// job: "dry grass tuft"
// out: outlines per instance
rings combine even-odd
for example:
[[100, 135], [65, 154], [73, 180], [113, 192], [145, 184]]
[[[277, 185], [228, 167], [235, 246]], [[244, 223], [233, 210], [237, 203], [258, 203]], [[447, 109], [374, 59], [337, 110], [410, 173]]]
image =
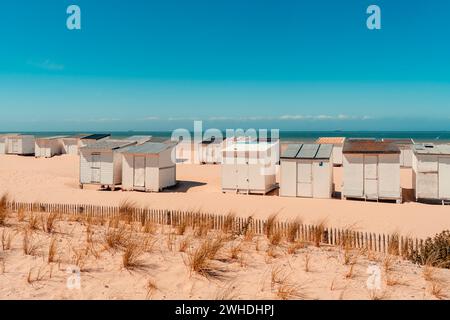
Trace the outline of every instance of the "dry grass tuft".
[[275, 246], [280, 244], [282, 240], [283, 236], [281, 230], [277, 229], [273, 230], [275, 231], [272, 231], [270, 236], [269, 239], [270, 244]]
[[186, 252], [186, 251], [188, 248], [190, 244], [190, 238], [188, 237], [186, 237], [182, 239], [181, 238], [181, 242], [180, 240], [178, 251], [181, 252]]
[[393, 256], [389, 255], [385, 255], [383, 258], [382, 263], [383, 269], [386, 274], [392, 271], [394, 262]]
[[105, 248], [117, 249], [117, 248], [121, 247], [125, 247], [127, 244], [131, 235], [130, 234], [127, 230], [126, 226], [125, 225], [121, 225], [117, 228], [112, 228], [108, 227], [106, 231], [104, 236], [104, 240]]
[[319, 248], [322, 241], [323, 235], [325, 230], [326, 222], [325, 220], [321, 220], [320, 222], [316, 224], [313, 230], [313, 235], [314, 245]]
[[55, 237], [52, 237], [50, 241], [48, 252], [48, 257], [47, 262], [50, 263], [54, 262], [56, 261], [57, 249], [57, 241]]
[[276, 224], [277, 218], [278, 213], [276, 213], [269, 216], [264, 226], [264, 231], [267, 238], [270, 238], [274, 230]]
[[236, 244], [232, 244], [230, 248], [230, 258], [233, 260], [238, 260], [242, 251], [242, 243], [238, 243]]
[[119, 212], [120, 220], [125, 222], [126, 224], [130, 224], [132, 220], [132, 216], [135, 211], [137, 206], [135, 202], [128, 199], [127, 199], [120, 201], [119, 208]]
[[122, 263], [124, 268], [128, 269], [132, 269], [144, 267], [145, 265], [142, 259], [141, 258], [145, 251], [143, 245], [135, 241], [129, 241], [125, 248], [125, 250], [122, 256]]
[[57, 213], [53, 212], [48, 214], [44, 214], [41, 216], [41, 220], [42, 230], [45, 232], [50, 233], [54, 232], [55, 224], [59, 216]]
[[278, 287], [277, 293], [277, 297], [281, 299], [281, 300], [306, 299], [306, 295], [302, 292], [303, 288], [299, 285], [294, 284], [287, 282], [286, 283], [280, 284]]
[[144, 233], [151, 234], [155, 234], [157, 230], [157, 227], [155, 223], [149, 220], [147, 220], [144, 225], [142, 231]]
[[1, 226], [5, 225], [7, 217], [8, 217], [8, 210], [7, 205], [9, 198], [8, 194], [4, 193], [0, 198], [0, 224]]
[[150, 279], [147, 281], [146, 288], [147, 293], [146, 295], [147, 299], [151, 299], [158, 288], [157, 287], [156, 281], [152, 279]]
[[8, 231], [7, 229], [3, 229], [2, 232], [1, 239], [2, 249], [3, 251], [10, 250], [11, 248], [12, 238], [13, 240], [14, 235], [12, 231]]
[[38, 216], [36, 213], [32, 212], [29, 214], [28, 225], [28, 229], [31, 230], [36, 230], [40, 229], [39, 221]]
[[47, 272], [46, 270], [45, 272], [45, 266], [42, 266], [37, 269], [37, 273], [35, 273], [35, 277], [33, 279], [33, 270], [36, 268], [30, 268], [27, 278], [27, 283], [30, 284], [34, 283], [35, 282], [42, 281], [44, 278]]
[[195, 226], [194, 231], [194, 236], [197, 237], [202, 238], [206, 237], [211, 229], [212, 228], [211, 223], [209, 220], [205, 220], [201, 221]]
[[40, 245], [39, 243], [34, 241], [32, 232], [30, 230], [26, 230], [24, 231], [23, 242], [23, 253], [26, 255], [30, 255], [34, 256], [37, 255]]
[[436, 269], [430, 265], [425, 265], [423, 268], [422, 272], [423, 278], [427, 281], [431, 281], [435, 280], [436, 274]]
[[436, 279], [434, 279], [430, 284], [430, 293], [435, 297], [440, 300], [442, 300], [447, 299], [447, 295], [444, 292], [444, 286], [442, 282]]
[[188, 259], [187, 264], [189, 267], [191, 272], [195, 272], [206, 277], [219, 277], [222, 270], [219, 269], [211, 260], [215, 259], [219, 250], [223, 247], [224, 243], [224, 239], [220, 237], [215, 239], [207, 239], [196, 249], [188, 253]]
[[297, 219], [289, 224], [287, 234], [287, 240], [292, 243], [296, 241], [299, 229], [300, 229], [301, 221], [298, 217]]
[[179, 235], [184, 235], [187, 229], [188, 225], [188, 223], [186, 219], [182, 219], [178, 224], [177, 222], [176, 229], [176, 234]]
[[234, 223], [236, 216], [237, 215], [233, 212], [229, 212], [225, 218], [221, 229], [224, 234], [227, 234], [232, 232], [233, 230]]
[[25, 220], [26, 212], [25, 214], [25, 209], [23, 208], [19, 208], [17, 214], [17, 215], [18, 222], [22, 222]]

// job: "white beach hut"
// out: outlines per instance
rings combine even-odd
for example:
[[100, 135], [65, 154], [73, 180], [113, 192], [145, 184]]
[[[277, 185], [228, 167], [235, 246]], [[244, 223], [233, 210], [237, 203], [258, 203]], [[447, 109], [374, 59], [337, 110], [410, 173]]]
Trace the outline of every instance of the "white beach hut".
[[52, 157], [55, 155], [59, 155], [63, 153], [63, 143], [62, 138], [63, 140], [64, 136], [56, 136], [52, 137], [40, 137], [35, 139], [35, 157], [39, 157], [48, 158]]
[[450, 200], [450, 145], [417, 144], [413, 146], [413, 187], [415, 190], [415, 195], [417, 200], [439, 200], [443, 203]]
[[108, 187], [113, 191], [116, 187], [116, 186], [122, 183], [122, 156], [121, 151], [126, 147], [136, 144], [136, 141], [128, 140], [121, 140], [105, 139], [80, 148], [80, 189], [86, 184], [100, 185], [103, 187]]
[[6, 142], [5, 150], [6, 154], [29, 155], [34, 155], [35, 149], [35, 137], [32, 135], [23, 135], [19, 134], [17, 135], [10, 135], [6, 136], [5, 144]]
[[331, 198], [333, 190], [332, 169], [333, 171], [333, 145], [329, 144], [289, 144], [283, 153], [280, 158], [280, 196], [319, 198]]
[[333, 165], [336, 166], [342, 166], [343, 162], [343, 156], [342, 154], [343, 146], [345, 142], [345, 137], [321, 137], [315, 142], [318, 144], [332, 144], [333, 146]]
[[393, 143], [371, 140], [347, 140], [344, 145], [343, 152], [343, 187], [342, 196], [344, 199], [349, 198], [360, 198], [368, 200], [394, 200], [398, 203], [401, 203], [402, 194], [400, 184], [400, 149]]
[[9, 137], [18, 136], [18, 134], [10, 133], [8, 134], [1, 134], [0, 137], [0, 154], [7, 154], [8, 146], [8, 139]]
[[266, 194], [277, 187], [276, 180], [276, 165], [279, 161], [279, 142], [263, 142], [245, 140], [241, 141], [228, 142], [222, 152], [222, 192], [231, 191], [238, 193], [251, 193]]
[[222, 161], [222, 152], [224, 145], [222, 139], [217, 139], [215, 136], [210, 138], [202, 141], [199, 146], [199, 162], [202, 164], [220, 164]]
[[168, 143], [146, 142], [145, 143], [128, 147], [122, 150], [123, 159], [122, 164], [122, 190], [134, 190], [156, 192], [162, 191], [165, 188], [176, 185], [176, 171], [175, 156], [174, 152], [176, 143]]
[[78, 135], [67, 136], [62, 138], [62, 144], [63, 148], [62, 149], [63, 154], [75, 155], [79, 155], [79, 149], [81, 145], [81, 139], [85, 137], [89, 136], [89, 134], [76, 134]]
[[400, 150], [400, 166], [404, 168], [412, 168], [413, 155], [413, 151], [412, 148], [414, 144], [414, 140], [412, 139], [383, 139], [383, 141], [387, 142], [392, 143], [398, 146]]

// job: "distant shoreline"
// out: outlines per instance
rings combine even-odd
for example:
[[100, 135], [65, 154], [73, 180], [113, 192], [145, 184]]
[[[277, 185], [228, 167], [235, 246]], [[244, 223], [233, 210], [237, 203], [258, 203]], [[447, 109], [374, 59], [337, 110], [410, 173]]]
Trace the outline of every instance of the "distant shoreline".
[[[379, 139], [384, 138], [410, 138], [418, 142], [450, 143], [450, 131], [280, 131], [280, 138], [283, 143], [296, 142], [311, 142], [316, 140], [317, 138], [325, 136], [334, 137], [359, 138], [375, 138]], [[102, 131], [102, 133], [110, 133], [113, 138], [125, 138], [134, 135], [150, 135], [156, 137], [170, 137], [173, 131]], [[50, 132], [38, 131], [16, 131], [15, 133], [31, 134], [40, 137], [66, 135], [72, 135], [82, 133], [99, 133], [96, 131], [54, 131]], [[10, 132], [0, 132], [0, 134], [5, 133], [12, 133]]]

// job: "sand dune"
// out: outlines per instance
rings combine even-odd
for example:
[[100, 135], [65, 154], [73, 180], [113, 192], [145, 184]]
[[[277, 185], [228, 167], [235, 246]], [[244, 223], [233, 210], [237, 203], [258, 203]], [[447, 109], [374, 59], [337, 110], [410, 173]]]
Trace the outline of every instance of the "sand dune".
[[[202, 210], [215, 213], [226, 213], [231, 210], [242, 216], [254, 215], [260, 217], [265, 217], [275, 212], [279, 212], [280, 219], [291, 219], [299, 217], [306, 223], [313, 223], [326, 218], [328, 224], [337, 227], [355, 226], [359, 230], [385, 233], [395, 231], [411, 236], [426, 237], [450, 228], [450, 207], [446, 206], [411, 203], [398, 204], [355, 201], [289, 198], [272, 195], [267, 196], [226, 194], [221, 193], [220, 165], [177, 165], [178, 187], [161, 193], [150, 193], [113, 191], [100, 191], [95, 185], [82, 190], [78, 188], [78, 178], [79, 162], [78, 157], [65, 155], [47, 159], [37, 159], [30, 157], [0, 155], [0, 193], [9, 192], [17, 201], [36, 202], [81, 203], [115, 205], [126, 199], [134, 200], [141, 206], [166, 209]], [[410, 186], [410, 171], [402, 170], [402, 184], [406, 187]], [[335, 179], [335, 184], [339, 190], [341, 171], [337, 169]]]

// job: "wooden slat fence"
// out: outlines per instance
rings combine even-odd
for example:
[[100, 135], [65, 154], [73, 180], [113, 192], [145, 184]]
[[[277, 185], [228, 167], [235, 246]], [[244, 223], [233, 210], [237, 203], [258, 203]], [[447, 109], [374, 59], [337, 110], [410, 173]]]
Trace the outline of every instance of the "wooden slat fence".
[[[231, 222], [230, 231], [241, 234], [250, 231], [258, 235], [266, 234], [267, 220], [241, 217], [233, 217], [232, 221], [229, 221], [230, 217], [225, 215], [210, 214], [201, 212], [192, 212], [176, 210], [165, 210], [146, 208], [129, 208], [125, 211], [118, 206], [102, 206], [83, 204], [34, 203], [8, 202], [8, 208], [15, 212], [22, 210], [29, 212], [61, 213], [67, 215], [79, 215], [85, 217], [105, 219], [124, 218], [133, 222], [139, 222], [143, 225], [148, 221], [155, 223], [175, 226], [183, 222], [194, 227], [207, 223], [210, 228], [219, 230]], [[309, 242], [324, 245], [341, 246], [350, 248], [365, 249], [381, 253], [387, 253], [407, 257], [414, 251], [423, 252], [423, 239], [405, 237], [395, 234], [380, 234], [335, 228], [289, 222], [276, 221], [274, 225], [274, 231], [278, 231], [286, 236], [295, 229], [295, 240]]]

